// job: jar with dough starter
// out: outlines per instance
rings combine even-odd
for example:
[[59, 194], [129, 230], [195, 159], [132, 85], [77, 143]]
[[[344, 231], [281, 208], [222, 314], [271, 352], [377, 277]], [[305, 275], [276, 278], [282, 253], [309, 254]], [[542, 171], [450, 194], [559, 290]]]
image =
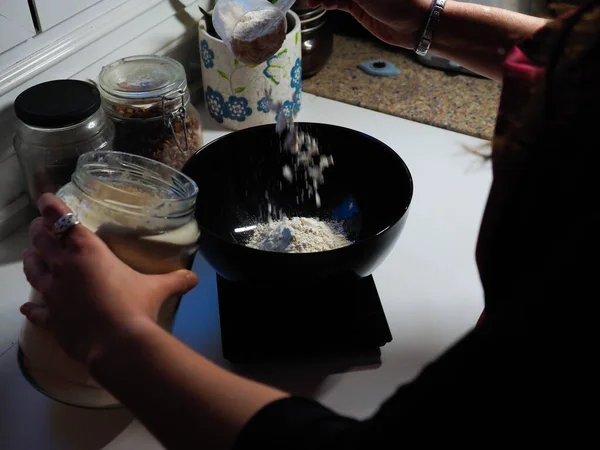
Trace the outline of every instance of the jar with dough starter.
[[[191, 267], [196, 250], [199, 233], [194, 213], [198, 188], [193, 180], [165, 164], [143, 157], [126, 153], [98, 151], [85, 154], [79, 158], [72, 181], [58, 191], [57, 196], [67, 204], [78, 217], [81, 223], [98, 234], [121, 260], [137, 271], [148, 274], [160, 274]], [[120, 407], [120, 403], [92, 379], [82, 365], [69, 358], [58, 345], [52, 335], [25, 320], [20, 334], [19, 365], [24, 375], [34, 387], [51, 398], [75, 406], [94, 408]], [[158, 323], [170, 332], [180, 298], [171, 298], [163, 306], [159, 315]], [[41, 294], [32, 289], [30, 300], [39, 303], [44, 302]]]

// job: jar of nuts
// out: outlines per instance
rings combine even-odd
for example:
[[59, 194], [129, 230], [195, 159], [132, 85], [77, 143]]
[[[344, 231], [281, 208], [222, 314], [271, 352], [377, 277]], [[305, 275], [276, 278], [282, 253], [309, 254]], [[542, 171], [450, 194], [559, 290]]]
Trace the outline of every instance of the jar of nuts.
[[157, 56], [133, 56], [118, 60], [102, 68], [99, 77], [99, 83], [103, 107], [107, 115], [115, 124], [114, 150], [148, 157], [180, 170], [189, 157], [203, 145], [202, 128], [198, 112], [190, 102], [190, 98], [185, 71], [182, 65], [172, 58]]

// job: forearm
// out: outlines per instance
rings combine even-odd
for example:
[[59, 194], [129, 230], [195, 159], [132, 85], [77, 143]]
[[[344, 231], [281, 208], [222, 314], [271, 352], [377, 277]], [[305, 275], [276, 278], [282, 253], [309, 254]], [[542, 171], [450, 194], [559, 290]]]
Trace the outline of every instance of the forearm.
[[154, 324], [143, 323], [132, 331], [102, 346], [90, 359], [89, 365], [92, 376], [116, 397], [169, 449], [230, 448], [238, 433], [253, 415], [271, 401], [288, 396], [283, 392], [245, 379], [220, 368], [195, 352]]
[[446, 4], [443, 16], [434, 35], [431, 51], [441, 56], [456, 62], [477, 73], [500, 81], [502, 77], [501, 65], [508, 50], [521, 40], [533, 34], [547, 23], [546, 19], [526, 15], [502, 9], [450, 0]]

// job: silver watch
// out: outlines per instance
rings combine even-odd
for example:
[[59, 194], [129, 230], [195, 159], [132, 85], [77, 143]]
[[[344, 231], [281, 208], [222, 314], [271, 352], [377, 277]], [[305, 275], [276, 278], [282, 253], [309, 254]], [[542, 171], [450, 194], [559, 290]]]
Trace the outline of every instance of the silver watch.
[[433, 0], [432, 3], [427, 21], [420, 39], [415, 49], [415, 53], [421, 56], [426, 55], [432, 44], [434, 32], [440, 21], [444, 10], [445, 4], [447, 0]]

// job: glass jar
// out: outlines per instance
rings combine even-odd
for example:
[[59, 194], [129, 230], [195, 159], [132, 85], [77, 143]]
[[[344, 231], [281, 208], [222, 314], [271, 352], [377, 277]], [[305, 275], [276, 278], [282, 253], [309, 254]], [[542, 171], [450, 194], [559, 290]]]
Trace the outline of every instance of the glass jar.
[[[83, 155], [79, 160], [71, 182], [59, 190], [57, 196], [71, 208], [82, 224], [97, 233], [120, 259], [140, 273], [159, 274], [191, 267], [196, 250], [199, 233], [194, 214], [198, 186], [189, 177], [161, 163], [139, 156], [117, 152], [95, 152]], [[69, 358], [50, 334], [25, 320], [20, 335], [19, 362], [23, 374], [38, 390], [50, 397], [68, 404], [91, 408], [107, 408], [119, 406], [119, 402], [97, 384], [88, 374], [85, 367]], [[172, 298], [165, 302], [159, 314], [158, 323], [170, 332], [180, 298]], [[29, 301], [44, 303], [41, 294], [32, 289]]]
[[55, 80], [31, 87], [20, 94], [14, 102], [15, 112], [20, 121], [13, 143], [20, 164], [25, 176], [30, 197], [35, 202], [42, 193], [50, 192], [54, 193], [61, 187], [70, 181], [80, 155], [92, 151], [111, 149], [114, 133], [114, 127], [101, 108], [100, 95], [98, 89], [91, 83], [78, 80]]
[[198, 112], [190, 103], [190, 98], [185, 71], [182, 65], [174, 59], [158, 56], [134, 56], [119, 60], [102, 68], [99, 77], [99, 83], [104, 110], [114, 123], [116, 128], [114, 150], [140, 155], [159, 161], [179, 170], [191, 155], [203, 145], [201, 121]]

